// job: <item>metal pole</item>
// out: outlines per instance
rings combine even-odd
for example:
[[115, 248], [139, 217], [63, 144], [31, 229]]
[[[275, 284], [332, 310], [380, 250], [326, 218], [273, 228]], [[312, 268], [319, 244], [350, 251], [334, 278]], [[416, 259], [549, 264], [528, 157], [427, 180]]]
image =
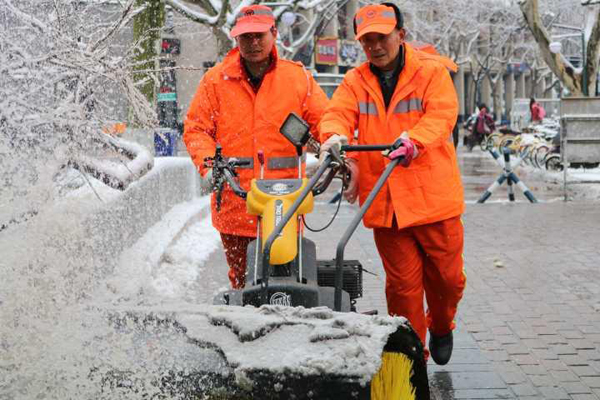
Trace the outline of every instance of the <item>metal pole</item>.
[[582, 83], [583, 95], [587, 97], [589, 95], [588, 90], [587, 76], [586, 59], [585, 35], [585, 34], [583, 30], [581, 31], [582, 49]]
[[538, 202], [534, 195], [533, 194], [528, 188], [517, 176], [514, 172], [510, 172], [508, 179], [519, 187], [527, 199], [532, 203], [536, 203]]
[[560, 130], [561, 138], [561, 153], [562, 157], [561, 157], [563, 165], [563, 183], [564, 201], [567, 202], [568, 200], [567, 179], [567, 169], [568, 165], [567, 152], [567, 132], [565, 128], [564, 120], [561, 120]]
[[497, 152], [493, 149], [488, 149], [488, 151], [492, 156], [498, 165], [503, 169], [505, 168], [505, 164], [499, 153]]
[[341, 311], [343, 278], [343, 271], [344, 251], [347, 243], [361, 221], [363, 217], [373, 202], [388, 178], [401, 159], [402, 158], [396, 158], [389, 163], [371, 191], [359, 211], [355, 216], [344, 233], [336, 249], [336, 270], [335, 274], [334, 311]]
[[[510, 155], [510, 150], [506, 147], [502, 150], [504, 151], [505, 169], [504, 173], [507, 177], [509, 176], [511, 172]], [[514, 192], [513, 183], [511, 179], [507, 179], [508, 191], [508, 197], [510, 202], [514, 202], [515, 201], [515, 197]]]
[[527, 198], [532, 203], [537, 203], [537, 200], [533, 194], [521, 180], [517, 176], [513, 171], [524, 159], [519, 157], [511, 166], [510, 157], [510, 152], [508, 148], [503, 148], [504, 161], [497, 152], [492, 149], [488, 151], [494, 158], [497, 163], [501, 166], [503, 170], [501, 174], [482, 195], [478, 200], [477, 203], [482, 204], [491, 197], [494, 191], [506, 181], [508, 186], [508, 191], [509, 199], [511, 202], [515, 201], [514, 189], [513, 184], [519, 187]]
[[487, 199], [489, 199], [495, 190], [502, 185], [507, 178], [506, 174], [503, 172], [492, 184], [482, 195], [478, 200], [477, 203], [483, 204]]

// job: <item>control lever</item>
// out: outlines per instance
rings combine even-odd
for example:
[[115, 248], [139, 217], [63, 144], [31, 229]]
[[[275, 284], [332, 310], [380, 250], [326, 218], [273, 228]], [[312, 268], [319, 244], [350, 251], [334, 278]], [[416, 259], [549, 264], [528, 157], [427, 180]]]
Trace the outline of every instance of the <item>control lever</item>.
[[337, 146], [332, 146], [329, 150], [329, 152], [333, 160], [333, 162], [337, 163], [339, 165], [343, 165], [344, 163], [341, 156], [340, 151]]
[[250, 165], [250, 161], [240, 161], [234, 158], [227, 160], [222, 154], [222, 146], [217, 143], [214, 157], [206, 157], [204, 160], [204, 166], [213, 170], [213, 175], [211, 184], [212, 188], [211, 189], [215, 194], [216, 211], [220, 211], [220, 208], [222, 200], [222, 193], [225, 182], [228, 182], [235, 194], [242, 198], [246, 198], [246, 193], [234, 179], [238, 176], [235, 169], [237, 167]]

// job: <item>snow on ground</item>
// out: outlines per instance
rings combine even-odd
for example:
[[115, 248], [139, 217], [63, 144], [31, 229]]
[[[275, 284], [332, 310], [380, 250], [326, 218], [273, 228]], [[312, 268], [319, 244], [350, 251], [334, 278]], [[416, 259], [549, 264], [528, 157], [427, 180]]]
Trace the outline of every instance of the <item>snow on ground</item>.
[[[117, 303], [119, 308], [129, 309], [132, 304], [146, 306], [146, 311], [180, 313], [178, 321], [188, 328], [187, 335], [195, 339], [224, 347], [227, 358], [239, 368], [256, 368], [275, 360], [274, 368], [281, 368], [290, 363], [306, 371], [331, 370], [368, 375], [378, 364], [378, 350], [396, 322], [359, 315], [331, 315], [314, 321], [286, 310], [267, 313], [262, 308], [225, 309], [209, 305], [212, 292], [227, 281], [226, 266], [206, 265], [209, 256], [219, 249], [219, 234], [211, 227], [208, 196], [176, 205], [122, 254], [114, 272], [97, 291], [97, 282], [94, 275], [84, 276], [87, 259], [71, 260], [79, 249], [58, 243], [55, 252], [45, 251], [43, 260], [34, 259], [28, 269], [19, 270], [5, 259], [3, 270], [9, 272], [0, 286], [9, 297], [0, 299], [3, 310], [15, 310], [16, 319], [7, 319], [10, 330], [0, 332], [0, 370], [11, 371], [0, 382], [26, 394], [12, 399], [43, 398], [48, 385], [55, 381], [70, 382], [44, 398], [96, 398], [98, 387], [88, 380], [90, 367], [101, 365], [133, 368], [137, 379], [150, 381], [154, 376], [153, 368], [166, 359], [166, 350], [143, 347], [149, 354], [141, 365], [128, 358], [137, 335], [114, 335], [112, 327], [106, 325], [106, 316], [95, 311], [88, 314], [89, 303], [98, 308], [109, 308]], [[88, 212], [122, 193], [90, 179], [91, 186], [86, 183], [61, 200], [64, 204], [54, 210], [54, 219], [39, 214], [32, 222], [40, 230], [24, 232], [27, 226], [17, 225], [10, 230], [10, 242], [22, 247], [17, 256], [25, 256], [28, 252], [26, 242], [48, 247], [49, 240], [59, 241], [61, 232], [73, 230], [69, 216]], [[73, 293], [73, 288], [81, 286], [81, 303], [53, 309], [58, 297], [45, 294]], [[157, 158], [149, 177], [167, 168], [189, 165], [188, 158]], [[569, 170], [569, 179], [573, 182], [600, 181], [600, 170]], [[600, 184], [571, 183], [570, 190], [581, 190], [581, 196], [600, 198]], [[562, 174], [530, 169], [543, 179], [562, 182]], [[267, 326], [279, 326], [267, 340], [259, 334]], [[246, 342], [239, 341], [239, 334], [257, 337]], [[178, 352], [173, 351], [170, 360], [180, 360]], [[30, 238], [20, 244], [12, 242], [20, 238]], [[298, 331], [287, 325], [291, 321], [297, 325]], [[47, 290], [40, 289], [49, 283], [55, 286]], [[462, 156], [482, 157], [474, 152]], [[86, 281], [78, 286], [75, 278]], [[48, 264], [51, 255], [58, 260]], [[50, 234], [51, 238], [36, 237]], [[27, 292], [29, 296], [16, 296]]]
[[[198, 277], [199, 269], [211, 253], [218, 247], [220, 238], [210, 223], [209, 210], [210, 197], [206, 196], [174, 207], [156, 224], [149, 229], [132, 247], [123, 252], [114, 273], [107, 283], [112, 294], [122, 299], [131, 299], [142, 295], [146, 297], [172, 298], [181, 297], [186, 286]], [[188, 223], [194, 218], [201, 218], [191, 225]]]
[[[600, 201], [600, 168], [587, 169], [581, 168], [569, 168], [567, 172], [568, 174], [568, 182], [569, 200], [576, 201]], [[556, 197], [548, 201], [558, 201], [563, 199], [563, 171], [551, 171], [534, 167], [523, 162], [515, 169], [516, 173], [524, 182], [528, 186], [535, 182], [544, 183], [559, 195]], [[469, 153], [464, 146], [459, 146], [458, 151], [458, 155], [459, 159], [465, 159], [472, 165], [477, 160], [485, 161], [486, 174], [489, 165], [494, 161], [487, 151], [485, 152], [476, 147]], [[473, 170], [462, 171], [463, 177], [468, 177], [481, 175], [477, 169], [482, 166], [476, 165]], [[493, 167], [495, 172], [490, 175], [489, 185], [501, 174], [502, 171], [497, 165]], [[485, 203], [499, 202], [501, 203], [509, 200], [491, 199]], [[511, 165], [515, 163], [515, 156], [511, 156]], [[473, 203], [477, 200], [468, 200], [467, 203]], [[525, 140], [531, 135], [524, 136]], [[516, 191], [520, 194], [520, 189]]]
[[[600, 201], [600, 168], [587, 169], [581, 168], [569, 168], [567, 171], [567, 186], [569, 199], [577, 201]], [[549, 171], [541, 169], [536, 169], [531, 166], [520, 166], [528, 171], [528, 174], [549, 183], [559, 185], [562, 190], [564, 179], [564, 172], [560, 171]]]
[[[153, 272], [150, 284], [157, 294], [164, 297], [173, 298], [183, 297], [187, 289], [193, 288], [196, 281], [203, 278], [202, 274], [206, 267], [205, 263], [212, 252], [220, 248], [220, 234], [213, 228], [210, 216], [207, 214], [203, 219], [190, 225], [173, 245], [168, 247], [162, 257], [159, 264]], [[212, 295], [219, 284], [210, 291]], [[226, 275], [226, 268], [221, 272]]]

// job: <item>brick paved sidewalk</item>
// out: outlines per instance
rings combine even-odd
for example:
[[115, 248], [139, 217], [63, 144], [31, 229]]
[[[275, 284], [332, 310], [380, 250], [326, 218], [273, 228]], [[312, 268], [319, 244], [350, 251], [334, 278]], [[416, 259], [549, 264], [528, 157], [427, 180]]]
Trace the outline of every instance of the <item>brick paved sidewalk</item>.
[[[595, 204], [584, 204], [555, 202], [533, 205], [525, 203], [469, 205], [464, 216], [465, 230], [465, 263], [468, 279], [465, 297], [460, 306], [455, 353], [450, 364], [443, 368], [430, 363], [430, 378], [434, 395], [441, 399], [600, 399], [600, 352], [596, 349], [600, 339], [600, 278], [600, 207]], [[366, 268], [378, 276], [365, 275], [365, 297], [359, 303], [360, 310], [375, 309], [385, 313], [384, 274], [370, 232], [361, 226], [347, 246], [346, 258], [359, 258]], [[322, 233], [307, 235], [317, 242], [319, 259], [333, 257], [337, 240], [355, 213], [356, 207], [344, 205], [333, 227]], [[314, 213], [308, 217], [309, 223], [323, 224], [334, 211], [334, 206], [319, 202]]]

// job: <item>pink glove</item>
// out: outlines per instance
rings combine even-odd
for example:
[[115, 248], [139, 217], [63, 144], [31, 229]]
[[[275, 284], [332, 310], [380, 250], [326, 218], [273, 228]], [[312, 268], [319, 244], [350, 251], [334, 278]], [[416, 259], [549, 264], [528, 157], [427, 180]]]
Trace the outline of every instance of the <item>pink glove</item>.
[[403, 167], [408, 167], [412, 161], [418, 154], [418, 149], [410, 139], [402, 136], [399, 140], [400, 142], [400, 147], [392, 151], [387, 153], [387, 157], [391, 160], [393, 160], [399, 157], [405, 157], [400, 163]]

